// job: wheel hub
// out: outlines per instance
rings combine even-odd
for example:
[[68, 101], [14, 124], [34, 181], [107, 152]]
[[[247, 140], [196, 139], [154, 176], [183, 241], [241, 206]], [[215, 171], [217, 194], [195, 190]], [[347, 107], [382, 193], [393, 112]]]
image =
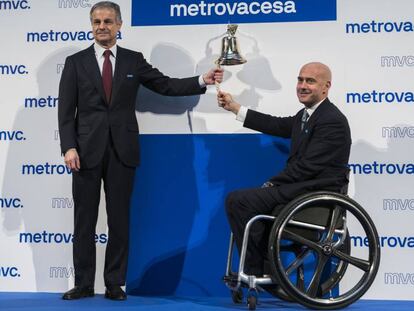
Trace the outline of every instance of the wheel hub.
[[332, 255], [333, 249], [332, 245], [330, 244], [324, 244], [323, 246], [322, 244], [322, 249], [324, 254], [328, 256], [331, 255]]

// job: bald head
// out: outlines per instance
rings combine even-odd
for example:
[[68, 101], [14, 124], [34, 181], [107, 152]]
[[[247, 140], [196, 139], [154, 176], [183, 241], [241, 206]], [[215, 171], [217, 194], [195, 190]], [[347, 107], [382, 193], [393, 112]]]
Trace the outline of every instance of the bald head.
[[318, 62], [312, 62], [304, 65], [301, 69], [298, 77], [297, 90], [297, 94], [299, 101], [308, 107], [312, 107], [316, 103], [320, 102], [328, 96], [328, 92], [330, 88], [332, 76], [331, 71], [328, 66], [322, 63]]
[[319, 75], [324, 81], [328, 81], [330, 82], [332, 78], [332, 76], [330, 68], [326, 65], [322, 63], [318, 62], [311, 62], [302, 66], [302, 70], [306, 67], [311, 70], [314, 70], [318, 76]]

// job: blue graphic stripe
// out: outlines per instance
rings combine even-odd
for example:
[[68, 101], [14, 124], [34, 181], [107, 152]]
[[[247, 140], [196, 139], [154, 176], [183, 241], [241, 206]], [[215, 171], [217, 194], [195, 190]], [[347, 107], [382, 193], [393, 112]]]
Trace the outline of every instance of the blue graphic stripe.
[[160, 0], [154, 1], [140, 0], [132, 0], [132, 26], [180, 25], [203, 24], [251, 23], [282, 22], [325, 21], [336, 20], [337, 16], [337, 7], [336, 0], [253, 0]]
[[[220, 282], [223, 272], [228, 244], [229, 229], [224, 209], [225, 199], [228, 193], [237, 189], [257, 187], [281, 170], [285, 165], [289, 150], [289, 140], [258, 134], [155, 134], [140, 136], [142, 162], [137, 171], [133, 194], [131, 199], [130, 232], [130, 251], [127, 286], [130, 293], [140, 295], [162, 295], [169, 296], [177, 294], [194, 296], [217, 295], [229, 295], [226, 287]], [[208, 273], [200, 273], [200, 267], [208, 267]]]

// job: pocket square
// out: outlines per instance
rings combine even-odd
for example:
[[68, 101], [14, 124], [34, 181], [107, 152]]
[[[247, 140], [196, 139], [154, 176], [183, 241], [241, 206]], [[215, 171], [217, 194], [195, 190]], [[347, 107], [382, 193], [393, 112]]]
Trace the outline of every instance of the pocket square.
[[135, 76], [132, 74], [127, 74], [126, 78], [127, 77], [128, 78], [132, 78]]

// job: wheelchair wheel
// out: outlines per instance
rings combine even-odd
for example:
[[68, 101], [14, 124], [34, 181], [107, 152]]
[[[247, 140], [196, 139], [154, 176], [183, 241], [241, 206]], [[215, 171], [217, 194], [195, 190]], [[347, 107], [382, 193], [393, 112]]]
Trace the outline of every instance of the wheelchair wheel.
[[243, 301], [243, 292], [241, 288], [236, 289], [238, 290], [231, 290], [231, 295], [233, 303], [237, 304], [241, 304]]
[[[334, 269], [330, 274], [328, 278], [322, 278], [318, 291], [318, 295], [323, 296], [331, 292], [343, 277], [347, 269], [348, 263], [342, 260], [337, 260], [332, 263]], [[294, 242], [288, 244], [282, 245], [278, 253], [282, 256], [287, 253], [291, 253], [297, 258], [301, 258], [307, 250], [300, 244]], [[297, 266], [296, 273], [296, 277], [295, 286], [299, 289], [303, 291], [305, 287], [304, 266], [303, 264]], [[341, 246], [338, 249], [345, 254], [350, 255], [351, 243], [349, 232], [346, 233], [345, 239]], [[290, 301], [285, 298], [277, 297], [283, 300]], [[288, 296], [293, 300], [295, 298]]]
[[[272, 277], [293, 299], [307, 307], [314, 309], [337, 309], [345, 307], [351, 304], [361, 297], [369, 288], [374, 280], [379, 267], [380, 259], [380, 250], [377, 231], [370, 217], [358, 203], [346, 196], [331, 192], [314, 192], [302, 196], [289, 203], [278, 216], [273, 225], [269, 241], [269, 258], [271, 263]], [[354, 250], [350, 248], [350, 239], [347, 227], [358, 234], [366, 247]]]
[[258, 301], [258, 297], [257, 292], [255, 289], [250, 289], [248, 293], [247, 302], [249, 311], [250, 310], [255, 310], [257, 306]]

